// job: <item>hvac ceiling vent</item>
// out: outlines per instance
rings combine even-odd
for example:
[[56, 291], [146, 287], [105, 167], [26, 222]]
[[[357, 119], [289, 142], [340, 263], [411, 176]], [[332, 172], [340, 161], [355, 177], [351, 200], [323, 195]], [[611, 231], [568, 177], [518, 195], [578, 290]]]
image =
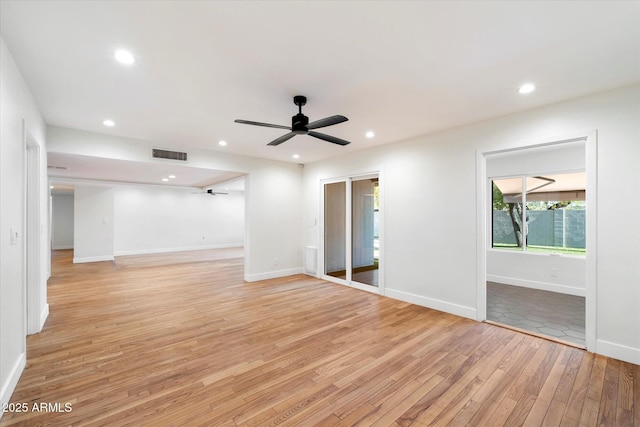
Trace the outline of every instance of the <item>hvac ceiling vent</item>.
[[187, 152], [179, 152], [160, 149], [152, 149], [152, 157], [155, 158], [167, 159], [172, 160], [187, 161]]

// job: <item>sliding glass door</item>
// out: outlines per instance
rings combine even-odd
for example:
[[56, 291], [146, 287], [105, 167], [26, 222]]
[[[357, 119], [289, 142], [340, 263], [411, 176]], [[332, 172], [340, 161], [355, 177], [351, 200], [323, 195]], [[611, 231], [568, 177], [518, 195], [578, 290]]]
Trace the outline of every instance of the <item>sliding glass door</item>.
[[347, 284], [352, 285], [378, 288], [380, 284], [379, 272], [380, 266], [380, 203], [379, 180], [378, 173], [364, 176], [352, 177], [339, 181], [324, 184], [324, 274], [329, 277], [339, 279]]
[[346, 194], [346, 182], [337, 182], [324, 185], [324, 271], [325, 275], [343, 279], [347, 279], [346, 238], [346, 217], [347, 213]]
[[352, 261], [351, 265], [352, 281], [378, 287], [379, 251], [375, 248], [379, 246], [379, 240], [377, 223], [378, 215], [378, 180], [377, 176], [372, 178], [356, 179], [351, 180], [351, 196], [352, 214], [351, 241]]

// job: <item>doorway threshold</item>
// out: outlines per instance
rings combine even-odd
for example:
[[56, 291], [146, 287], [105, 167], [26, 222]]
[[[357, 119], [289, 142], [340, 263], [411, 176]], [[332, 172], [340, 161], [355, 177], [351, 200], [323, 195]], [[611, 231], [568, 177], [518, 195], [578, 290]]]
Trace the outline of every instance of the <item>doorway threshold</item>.
[[521, 328], [510, 325], [497, 322], [489, 320], [485, 320], [484, 323], [511, 330], [539, 338], [565, 345], [575, 348], [583, 350], [587, 350], [586, 346], [575, 343], [569, 341], [563, 340], [559, 338], [546, 335]]

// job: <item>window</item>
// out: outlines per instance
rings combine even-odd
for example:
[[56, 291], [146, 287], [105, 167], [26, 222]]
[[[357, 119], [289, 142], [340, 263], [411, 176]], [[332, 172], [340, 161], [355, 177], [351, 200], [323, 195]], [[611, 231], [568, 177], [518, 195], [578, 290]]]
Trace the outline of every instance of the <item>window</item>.
[[492, 247], [500, 249], [578, 255], [586, 255], [585, 232], [586, 194], [586, 178], [584, 172], [502, 178], [492, 180]]

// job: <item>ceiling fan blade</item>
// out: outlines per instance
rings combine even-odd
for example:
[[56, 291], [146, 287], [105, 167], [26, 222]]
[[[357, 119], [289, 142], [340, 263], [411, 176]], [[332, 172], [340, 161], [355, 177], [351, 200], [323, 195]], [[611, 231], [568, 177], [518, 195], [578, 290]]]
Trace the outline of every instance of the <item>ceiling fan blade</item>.
[[323, 119], [318, 120], [308, 124], [306, 129], [315, 129], [319, 128], [333, 125], [338, 124], [349, 120], [345, 117], [340, 115], [335, 115], [333, 116], [327, 117]]
[[213, 195], [228, 195], [228, 193], [224, 192], [215, 191], [212, 189], [208, 189], [206, 192], [206, 194]]
[[237, 119], [233, 122], [244, 124], [267, 127], [292, 130], [291, 129], [291, 128], [287, 126], [257, 122], [238, 119]]
[[267, 144], [268, 145], [272, 146], [276, 146], [290, 139], [297, 134], [295, 132], [291, 132], [289, 133], [284, 135], [274, 140]]
[[342, 139], [321, 133], [316, 132], [312, 131], [308, 131], [308, 135], [327, 141], [336, 144], [344, 146], [350, 144], [350, 142]]

